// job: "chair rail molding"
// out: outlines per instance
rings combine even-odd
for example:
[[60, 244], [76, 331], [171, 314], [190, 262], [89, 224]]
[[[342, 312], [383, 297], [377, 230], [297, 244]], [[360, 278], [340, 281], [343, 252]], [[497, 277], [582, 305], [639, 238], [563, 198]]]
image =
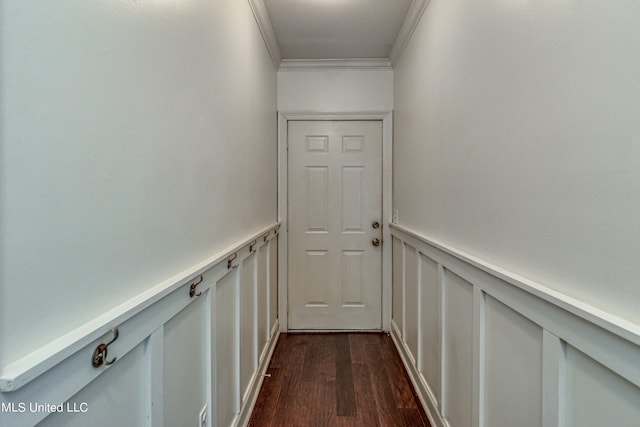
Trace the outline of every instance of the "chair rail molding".
[[601, 425], [603, 419], [614, 425], [627, 425], [640, 416], [640, 405], [628, 405], [623, 402], [640, 401], [640, 331], [638, 326], [466, 253], [397, 224], [391, 224], [393, 255], [393, 306], [391, 334], [434, 427], [469, 425], [476, 427], [502, 425], [561, 427], [567, 425]]
[[[229, 426], [246, 425], [279, 333], [276, 299], [277, 287], [277, 246], [280, 226], [278, 222], [249, 235], [190, 268], [171, 277], [123, 304], [100, 314], [86, 325], [58, 338], [29, 355], [2, 368], [0, 372], [0, 403], [5, 410], [20, 404], [52, 402], [61, 403], [90, 401], [105, 390], [118, 390], [142, 415], [135, 421], [139, 426], [144, 418], [152, 427], [175, 423], [168, 416], [184, 415], [183, 419], [195, 422], [202, 407], [207, 406], [207, 419], [218, 418], [218, 422], [208, 425]], [[99, 416], [100, 412], [127, 413], [120, 405], [98, 398], [87, 413], [81, 415], [42, 411], [2, 411], [0, 420], [3, 425], [30, 426], [45, 420], [54, 424], [65, 421], [49, 421], [48, 417], [81, 416]], [[97, 367], [92, 366], [92, 355], [98, 345], [110, 341], [107, 359], [114, 362]], [[191, 402], [189, 396], [202, 400], [190, 411], [184, 402]], [[120, 332], [114, 341], [111, 330], [116, 326]], [[202, 386], [204, 393], [191, 390]], [[180, 405], [178, 411], [166, 405]]]

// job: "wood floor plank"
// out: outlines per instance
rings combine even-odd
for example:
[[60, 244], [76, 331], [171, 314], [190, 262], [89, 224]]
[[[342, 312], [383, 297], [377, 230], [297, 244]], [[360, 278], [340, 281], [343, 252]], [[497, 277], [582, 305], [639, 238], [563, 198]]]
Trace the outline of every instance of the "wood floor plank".
[[430, 427], [428, 420], [410, 384], [408, 377], [391, 339], [388, 335], [365, 333], [335, 334], [283, 334], [280, 337], [267, 372], [272, 374], [272, 378], [265, 378], [249, 424], [252, 427], [401, 427]]
[[[253, 411], [249, 427], [266, 426], [271, 426], [275, 415], [278, 401], [284, 382], [285, 376], [282, 368], [274, 368], [270, 367], [267, 371], [268, 376], [264, 378], [261, 391], [263, 398], [256, 401]], [[256, 420], [261, 420], [259, 425]]]
[[392, 392], [398, 408], [417, 409], [417, 403], [411, 386], [404, 367], [400, 358], [395, 348], [390, 346], [382, 346], [381, 351], [384, 363], [383, 365], [389, 378], [407, 377], [405, 381], [396, 381], [390, 382]]
[[341, 334], [335, 337], [335, 345], [336, 386], [337, 416], [356, 416], [356, 401], [354, 387], [354, 381], [352, 369], [350, 346], [349, 338], [347, 334]]
[[372, 409], [372, 403], [375, 399], [371, 382], [370, 366], [362, 363], [353, 364], [353, 369], [354, 387], [356, 399], [357, 413], [359, 424], [365, 427], [378, 427], [380, 424], [377, 411]]
[[325, 381], [336, 377], [336, 334], [328, 334], [324, 335], [320, 338], [308, 333], [307, 338], [307, 346], [304, 358], [302, 377], [302, 381]]

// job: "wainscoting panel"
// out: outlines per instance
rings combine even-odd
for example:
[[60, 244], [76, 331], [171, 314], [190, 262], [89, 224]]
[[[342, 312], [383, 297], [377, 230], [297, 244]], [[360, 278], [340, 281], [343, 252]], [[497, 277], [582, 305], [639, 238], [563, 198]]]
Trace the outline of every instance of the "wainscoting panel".
[[196, 419], [203, 406], [207, 403], [206, 380], [207, 376], [202, 374], [207, 372], [207, 346], [206, 333], [208, 325], [205, 321], [207, 311], [206, 298], [198, 298], [166, 323], [163, 328], [164, 335], [163, 364], [164, 395], [163, 404], [165, 425], [179, 425], [181, 420]]
[[420, 278], [419, 282], [420, 286], [419, 310], [420, 320], [420, 338], [419, 357], [417, 367], [424, 383], [430, 385], [429, 392], [436, 406], [440, 406], [441, 398], [441, 348], [440, 344], [441, 336], [441, 321], [440, 314], [441, 286], [438, 265], [435, 261], [420, 253]]
[[444, 305], [444, 350], [445, 368], [444, 373], [446, 406], [444, 406], [445, 417], [449, 420], [452, 426], [471, 426], [472, 408], [473, 330], [473, 285], [451, 272], [445, 270]]
[[240, 363], [239, 324], [235, 322], [230, 323], [227, 319], [239, 319], [239, 300], [238, 277], [236, 270], [223, 277], [216, 285], [215, 322], [216, 326], [215, 345], [215, 367], [217, 406], [217, 426], [230, 426], [240, 410], [240, 395], [239, 372]]
[[621, 427], [637, 427], [640, 413], [640, 328], [608, 313], [603, 312], [450, 247], [395, 224], [391, 224], [393, 259], [392, 313], [391, 334], [427, 413], [434, 427], [599, 427], [606, 424]]
[[418, 292], [418, 261], [416, 249], [406, 244], [405, 249], [405, 292], [404, 331], [404, 340], [408, 347], [413, 364], [417, 358], [419, 321], [418, 314], [419, 303]]
[[[97, 313], [94, 321], [52, 342], [25, 358], [2, 368], [0, 375], [0, 425], [16, 427], [47, 426], [104, 426], [117, 425], [163, 427], [200, 425], [200, 415], [204, 410], [206, 427], [233, 427], [246, 425], [263, 379], [263, 374], [278, 337], [277, 298], [277, 252], [279, 224], [275, 224], [242, 240], [186, 271], [179, 273], [124, 304], [104, 313]], [[94, 349], [101, 343], [106, 343], [114, 339], [116, 326], [120, 335], [108, 347], [106, 360], [114, 362], [95, 368], [91, 365]]]
[[[37, 427], [84, 427], [89, 426], [124, 425], [146, 425], [147, 408], [143, 399], [146, 387], [146, 368], [147, 356], [144, 350], [144, 344], [140, 344], [118, 361], [119, 369], [110, 369], [89, 384], [70, 399], [64, 403], [63, 412], [50, 413]], [[32, 425], [30, 424], [17, 424], [9, 423], [2, 426]], [[80, 412], [72, 412], [75, 408]], [[57, 404], [61, 402], [47, 402]], [[116, 412], [112, 410], [118, 408]]]
[[620, 426], [631, 427], [640, 425], [640, 388], [631, 383], [573, 347], [566, 346], [566, 385], [565, 389], [566, 409], [566, 427], [578, 427], [592, 425], [605, 426]]
[[542, 328], [490, 296], [486, 296], [485, 315], [485, 344], [484, 367], [485, 385], [484, 389], [485, 425], [499, 427], [536, 427], [542, 425], [542, 338], [543, 332]]
[[393, 237], [392, 246], [393, 246], [392, 253], [393, 266], [392, 267], [392, 318], [396, 328], [397, 328], [401, 336], [403, 334], [404, 298], [405, 298], [404, 287], [404, 246], [401, 240]]
[[257, 319], [257, 338], [256, 336], [257, 348], [260, 352], [258, 362], [259, 364], [262, 360], [263, 352], [269, 339], [269, 308], [268, 291], [269, 293], [268, 282], [269, 278], [267, 266], [269, 245], [264, 245], [258, 250], [257, 257], [257, 275], [256, 279], [257, 293], [257, 309], [256, 313]]
[[278, 327], [278, 245], [279, 237], [276, 237], [272, 244], [268, 244], [268, 259], [267, 264], [268, 268], [267, 275], [268, 279], [267, 286], [269, 289], [268, 297], [269, 317], [269, 330], [270, 336], [273, 336]]
[[256, 255], [254, 253], [242, 261], [240, 285], [240, 385], [243, 403], [246, 400], [250, 382], [257, 367], [257, 320], [256, 311], [257, 303], [256, 268]]

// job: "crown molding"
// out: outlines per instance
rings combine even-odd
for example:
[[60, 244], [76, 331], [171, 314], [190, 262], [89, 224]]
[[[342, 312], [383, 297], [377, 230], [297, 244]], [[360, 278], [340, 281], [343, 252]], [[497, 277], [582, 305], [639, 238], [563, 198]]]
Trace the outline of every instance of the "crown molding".
[[413, 34], [429, 3], [429, 0], [413, 0], [411, 5], [400, 30], [397, 36], [389, 55], [389, 59], [391, 66], [394, 66], [397, 62]]
[[279, 71], [316, 71], [349, 70], [392, 70], [390, 61], [385, 58], [375, 58], [369, 59], [353, 58], [351, 59], [285, 59], [281, 61]]
[[279, 45], [268, 14], [263, 0], [247, 0], [250, 6], [269, 53], [276, 69], [278, 69], [282, 60], [282, 56]]

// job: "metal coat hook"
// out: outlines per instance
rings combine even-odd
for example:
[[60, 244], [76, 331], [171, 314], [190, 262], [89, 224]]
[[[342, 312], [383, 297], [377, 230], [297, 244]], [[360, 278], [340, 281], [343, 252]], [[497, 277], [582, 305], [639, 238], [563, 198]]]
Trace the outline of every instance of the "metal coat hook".
[[189, 293], [190, 297], [198, 296], [202, 295], [202, 292], [198, 292], [196, 295], [196, 286], [203, 282], [203, 277], [201, 274], [199, 277], [199, 281], [196, 282], [191, 284]]
[[93, 354], [92, 363], [95, 368], [101, 367], [103, 365], [109, 365], [115, 362], [117, 358], [115, 356], [111, 361], [106, 360], [108, 353], [108, 346], [118, 339], [119, 335], [119, 331], [117, 327], [116, 327], [111, 330], [114, 334], [113, 339], [107, 343], [102, 343], [97, 346]]
[[234, 260], [235, 260], [237, 256], [237, 253], [232, 254], [227, 260], [227, 267], [229, 270], [232, 266], [233, 259]]
[[255, 239], [250, 243], [249, 250], [251, 252], [255, 251], [254, 250], [254, 248], [257, 243], [257, 239]]
[[270, 232], [267, 232], [263, 237], [263, 242], [266, 242], [270, 234]]

